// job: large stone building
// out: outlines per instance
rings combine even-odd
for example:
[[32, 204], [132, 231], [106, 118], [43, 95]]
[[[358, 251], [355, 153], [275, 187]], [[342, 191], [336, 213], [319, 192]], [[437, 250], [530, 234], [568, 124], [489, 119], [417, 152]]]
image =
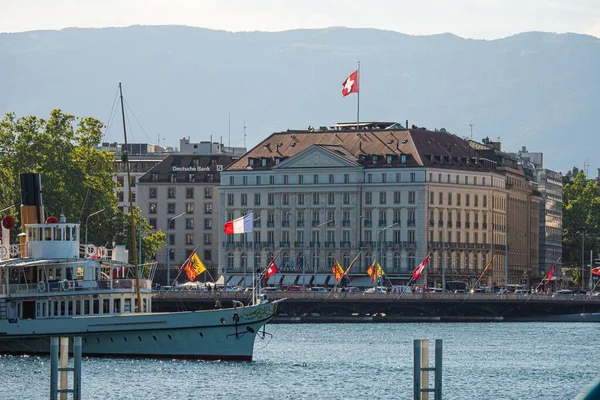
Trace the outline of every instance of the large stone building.
[[180, 266], [195, 249], [207, 268], [216, 270], [218, 247], [216, 232], [221, 232], [218, 188], [221, 178], [221, 171], [235, 159], [227, 155], [171, 154], [139, 179], [137, 186], [137, 201], [142, 213], [153, 227], [166, 233], [168, 245], [157, 253], [157, 261], [163, 266], [171, 264], [171, 278], [175, 277]]
[[[338, 124], [329, 129], [323, 127], [316, 131], [289, 131], [272, 134], [221, 173], [220, 223], [254, 212], [254, 231], [245, 241], [242, 235], [225, 235], [220, 231], [220, 264], [224, 273], [235, 277], [229, 283], [237, 284], [242, 276], [257, 268], [264, 268], [271, 257], [277, 256], [281, 274], [269, 280], [276, 284], [332, 284], [331, 267], [335, 258], [346, 268], [360, 251], [360, 257], [351, 270], [352, 285], [365, 286], [372, 284], [364, 272], [374, 259], [378, 259], [392, 284], [407, 283], [415, 266], [430, 253], [432, 261], [426, 271], [427, 285], [440, 285], [443, 279], [474, 283], [481, 277], [481, 284], [504, 284], [507, 273], [510, 284], [531, 278], [534, 258], [537, 267], [538, 197], [517, 162], [492, 145], [467, 141], [445, 131], [430, 131], [420, 128], [408, 130], [395, 123], [361, 123], [358, 131], [354, 124]], [[482, 276], [485, 266], [493, 260], [492, 267]], [[515, 216], [506, 220], [511, 209]]]
[[539, 209], [539, 268], [538, 275], [542, 278], [551, 268], [556, 264], [555, 275], [560, 277], [562, 268], [562, 194], [563, 182], [561, 173], [544, 168], [543, 161], [543, 153], [539, 152], [529, 152], [524, 146], [520, 151], [514, 155], [523, 167], [528, 178], [537, 184], [541, 197]]

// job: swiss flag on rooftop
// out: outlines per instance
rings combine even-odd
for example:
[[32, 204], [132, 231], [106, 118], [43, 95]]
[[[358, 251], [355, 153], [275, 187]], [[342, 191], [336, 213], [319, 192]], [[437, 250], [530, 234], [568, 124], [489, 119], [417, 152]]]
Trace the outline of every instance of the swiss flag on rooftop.
[[351, 93], [357, 93], [359, 92], [358, 81], [358, 70], [355, 70], [342, 84], [343, 88], [342, 90], [342, 94], [344, 97]]

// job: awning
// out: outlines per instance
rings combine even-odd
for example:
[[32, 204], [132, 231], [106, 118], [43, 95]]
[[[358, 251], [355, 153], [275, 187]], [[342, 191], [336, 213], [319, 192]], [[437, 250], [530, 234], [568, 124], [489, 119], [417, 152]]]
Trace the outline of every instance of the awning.
[[314, 278], [312, 284], [314, 286], [323, 286], [325, 283], [328, 277], [332, 276], [331, 275], [321, 274], [316, 274], [318, 275], [314, 275]]
[[215, 283], [218, 285], [223, 285], [224, 283], [224, 277], [222, 274]]
[[362, 287], [370, 287], [374, 285], [370, 277], [366, 276], [367, 277], [354, 277], [351, 281], [349, 286]]
[[267, 279], [267, 284], [269, 285], [273, 285], [277, 286], [281, 283], [279, 283], [282, 278], [282, 275], [280, 274], [276, 274], [271, 276]]
[[229, 278], [228, 279], [228, 285], [233, 286], [239, 286], [243, 278], [242, 276], [234, 275]]
[[[294, 285], [296, 280], [298, 277], [298, 275], [293, 274], [295, 275], [285, 275], [281, 283], [283, 285]], [[308, 278], [307, 281], [308, 283]]]

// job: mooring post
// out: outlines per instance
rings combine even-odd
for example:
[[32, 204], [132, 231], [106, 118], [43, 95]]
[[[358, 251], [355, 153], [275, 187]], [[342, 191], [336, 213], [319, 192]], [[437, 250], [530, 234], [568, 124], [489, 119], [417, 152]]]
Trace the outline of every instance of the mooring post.
[[421, 387], [421, 372], [420, 368], [421, 364], [421, 340], [414, 340], [414, 362], [413, 367], [414, 365], [413, 382], [413, 396], [414, 400], [421, 400], [420, 393]]
[[435, 344], [435, 360], [434, 383], [434, 387], [435, 391], [434, 392], [435, 400], [442, 400], [442, 357], [443, 343], [442, 339], [436, 339]]
[[60, 340], [60, 390], [61, 388], [60, 396], [60, 400], [68, 400], [68, 393], [64, 391], [68, 388], [68, 371], [67, 371], [69, 359], [69, 337], [61, 337]]
[[50, 400], [58, 400], [58, 363], [59, 337], [51, 337], [51, 344], [50, 348], [51, 364], [50, 390]]
[[[429, 389], [429, 340], [422, 340], [421, 343], [421, 389]], [[421, 400], [429, 400], [429, 392], [421, 390]]]
[[81, 372], [82, 350], [82, 337], [75, 337], [73, 347], [74, 366], [73, 389], [73, 400], [81, 400]]

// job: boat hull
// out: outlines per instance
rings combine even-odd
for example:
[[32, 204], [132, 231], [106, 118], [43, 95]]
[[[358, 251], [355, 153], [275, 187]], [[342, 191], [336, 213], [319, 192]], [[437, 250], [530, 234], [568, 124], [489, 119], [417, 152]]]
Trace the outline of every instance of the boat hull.
[[82, 353], [88, 356], [170, 358], [186, 358], [214, 360], [252, 361], [254, 342], [260, 330], [272, 317], [276, 308], [276, 302], [235, 309], [211, 310], [189, 312], [130, 314], [99, 316], [88, 316], [39, 320], [1, 321], [0, 326], [0, 353], [21, 354], [50, 354], [50, 338], [54, 336], [82, 337]]

